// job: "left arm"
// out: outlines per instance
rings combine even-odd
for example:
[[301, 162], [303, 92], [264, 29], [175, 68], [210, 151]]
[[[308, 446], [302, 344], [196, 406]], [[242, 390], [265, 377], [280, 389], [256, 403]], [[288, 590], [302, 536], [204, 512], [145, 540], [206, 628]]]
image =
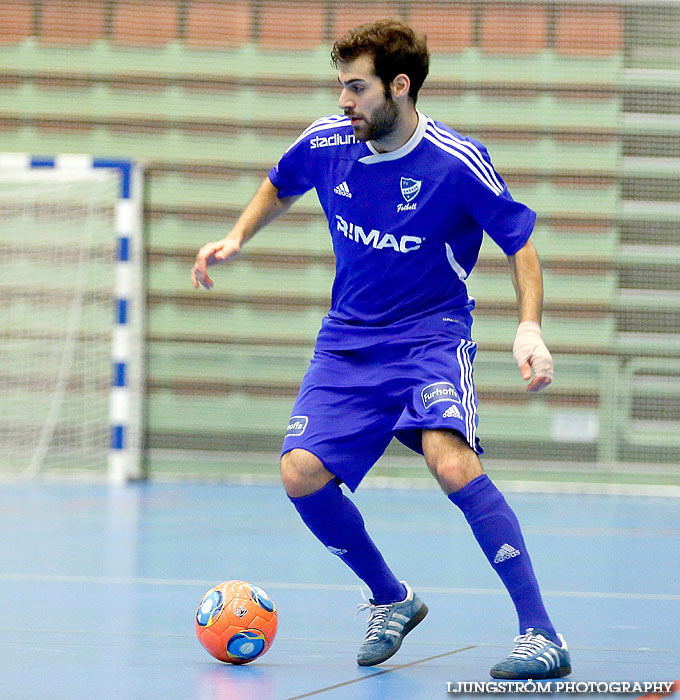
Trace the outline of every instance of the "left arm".
[[539, 258], [533, 243], [529, 240], [518, 252], [508, 257], [511, 276], [517, 297], [519, 317], [519, 325], [513, 347], [513, 353], [519, 365], [522, 378], [526, 380], [533, 379], [527, 387], [527, 391], [536, 392], [549, 385], [553, 376], [553, 360], [541, 337], [541, 323], [543, 296], [542, 273]]

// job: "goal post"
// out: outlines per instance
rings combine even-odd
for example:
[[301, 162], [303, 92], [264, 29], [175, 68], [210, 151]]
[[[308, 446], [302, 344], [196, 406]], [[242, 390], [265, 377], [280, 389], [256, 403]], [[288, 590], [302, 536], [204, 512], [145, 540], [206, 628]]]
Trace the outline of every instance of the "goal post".
[[133, 161], [69, 154], [46, 157], [0, 152], [0, 394], [0, 474], [15, 476], [103, 474], [114, 484], [142, 477], [144, 365], [143, 360], [144, 322], [142, 214], [143, 169]]

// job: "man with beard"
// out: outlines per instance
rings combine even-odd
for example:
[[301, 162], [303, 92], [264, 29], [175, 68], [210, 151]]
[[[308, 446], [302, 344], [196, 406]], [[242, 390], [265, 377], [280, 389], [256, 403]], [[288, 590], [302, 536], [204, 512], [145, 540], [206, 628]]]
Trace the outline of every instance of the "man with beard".
[[492, 677], [533, 680], [565, 676], [571, 671], [568, 649], [546, 612], [516, 516], [482, 468], [479, 456], [477, 400], [471, 372], [477, 345], [470, 338], [474, 300], [468, 296], [465, 281], [477, 260], [484, 229], [507, 255], [518, 302], [519, 324], [513, 350], [528, 391], [538, 391], [552, 382], [552, 359], [541, 337], [542, 280], [539, 259], [530, 239], [536, 214], [511, 197], [482, 144], [417, 111], [417, 94], [429, 71], [429, 56], [425, 38], [397, 21], [382, 21], [354, 29], [335, 43], [332, 53], [341, 89], [339, 105], [344, 114], [318, 119], [300, 135], [273, 169], [226, 238], [201, 247], [192, 271], [194, 286], [213, 287], [206, 266], [228, 259], [258, 230], [284, 212], [305, 192], [314, 187], [327, 217], [337, 263], [330, 311], [322, 323], [313, 357], [298, 394], [283, 445], [280, 474], [287, 494], [308, 528], [334, 554], [341, 558], [370, 588], [368, 632], [357, 656], [359, 665], [375, 665], [397, 652], [405, 635], [425, 618], [427, 607], [408, 584], [396, 577], [367, 533], [362, 516], [340, 486], [354, 490], [394, 437], [421, 455], [448, 499], [463, 512], [480, 547], [507, 589], [519, 615], [519, 635], [509, 656], [491, 668]]

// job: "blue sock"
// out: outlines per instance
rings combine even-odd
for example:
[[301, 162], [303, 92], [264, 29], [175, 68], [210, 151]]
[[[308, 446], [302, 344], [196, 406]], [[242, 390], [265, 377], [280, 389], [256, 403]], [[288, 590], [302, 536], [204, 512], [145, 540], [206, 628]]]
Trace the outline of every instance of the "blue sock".
[[449, 499], [461, 509], [485, 555], [507, 589], [516, 608], [519, 619], [520, 633], [524, 634], [527, 628], [544, 629], [555, 643], [560, 643], [543, 603], [539, 588], [523, 538], [518, 520], [504, 498], [486, 474], [482, 474], [461, 489], [448, 495]]
[[362, 516], [351, 500], [347, 498], [334, 479], [322, 488], [308, 496], [289, 498], [304, 522], [314, 535], [334, 554], [340, 557], [371, 590], [373, 598], [378, 605], [404, 600], [406, 596], [406, 590], [388, 567], [379, 551], [367, 533]]

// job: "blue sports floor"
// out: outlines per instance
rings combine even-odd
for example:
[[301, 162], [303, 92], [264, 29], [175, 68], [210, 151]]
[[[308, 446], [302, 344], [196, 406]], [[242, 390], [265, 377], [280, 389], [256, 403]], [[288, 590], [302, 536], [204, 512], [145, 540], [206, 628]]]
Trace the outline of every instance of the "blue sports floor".
[[[91, 484], [0, 483], [0, 700], [282, 700], [306, 697], [340, 700], [422, 699], [462, 697], [446, 693], [446, 682], [490, 680], [487, 669], [510, 651], [516, 630], [514, 609], [472, 537], [461, 514], [437, 491], [359, 489], [355, 497], [371, 532], [395, 571], [410, 583], [431, 608], [428, 618], [407, 637], [400, 652], [384, 665], [371, 668], [357, 668], [354, 657], [365, 632], [365, 616], [353, 615], [361, 596], [355, 578], [307, 532], [279, 487], [218, 484], [137, 484], [123, 489]], [[507, 494], [520, 519], [552, 618], [572, 649], [573, 681], [674, 680], [680, 677], [680, 502], [676, 499], [603, 496]], [[220, 581], [235, 578], [259, 584], [275, 600], [279, 613], [279, 635], [269, 652], [248, 666], [229, 666], [211, 659], [194, 636], [194, 611], [204, 592]]]

